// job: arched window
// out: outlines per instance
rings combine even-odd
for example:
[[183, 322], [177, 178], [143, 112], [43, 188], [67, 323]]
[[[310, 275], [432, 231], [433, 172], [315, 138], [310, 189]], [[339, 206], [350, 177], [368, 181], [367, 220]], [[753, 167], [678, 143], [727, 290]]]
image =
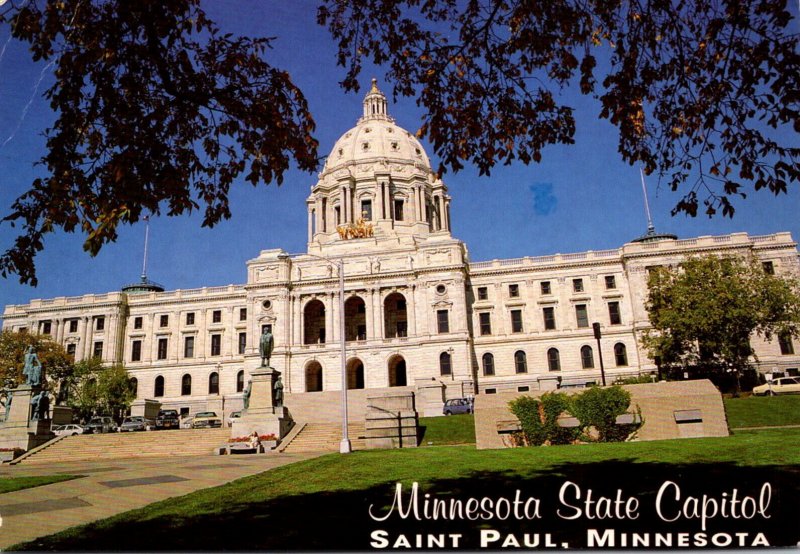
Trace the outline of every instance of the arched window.
[[445, 376], [452, 375], [452, 358], [449, 352], [442, 352], [440, 355], [440, 375]]
[[628, 364], [626, 346], [622, 343], [617, 343], [614, 347], [615, 360], [617, 366], [627, 366]]
[[348, 362], [346, 367], [347, 377], [347, 385], [348, 389], [365, 389], [364, 372], [364, 366], [362, 361], [357, 358], [353, 358]]
[[136, 396], [138, 392], [138, 379], [134, 377], [131, 377], [129, 381], [131, 390], [134, 397], [136, 397]]
[[321, 364], [317, 361], [310, 361], [306, 367], [305, 372], [305, 384], [306, 392], [319, 392], [323, 390], [323, 376]]
[[397, 355], [392, 357], [388, 362], [389, 380], [389, 387], [400, 386], [407, 386], [407, 381], [408, 383], [406, 362], [401, 356]]
[[310, 344], [325, 343], [326, 339], [325, 316], [325, 306], [320, 300], [314, 299], [305, 306], [304, 313], [304, 344]]
[[208, 394], [215, 395], [219, 394], [219, 376], [217, 372], [212, 372], [209, 377]]
[[237, 373], [236, 382], [236, 392], [243, 392], [244, 388], [244, 372], [245, 371], [241, 370]]
[[181, 390], [181, 394], [185, 396], [187, 395], [191, 395], [192, 381], [190, 374], [185, 374], [182, 378]]
[[490, 376], [495, 374], [494, 363], [494, 359], [492, 353], [486, 353], [482, 356], [483, 368], [483, 374], [486, 376]]
[[154, 393], [154, 397], [164, 397], [164, 376], [157, 376], [155, 380]]
[[550, 371], [560, 371], [560, 356], [559, 351], [555, 348], [550, 348], [547, 352], [548, 367]]
[[521, 373], [527, 373], [527, 361], [525, 352], [520, 350], [520, 351], [515, 352], [514, 357], [516, 373], [520, 374]]
[[581, 348], [581, 360], [583, 369], [590, 369], [594, 368], [593, 351], [591, 347], [586, 345]]

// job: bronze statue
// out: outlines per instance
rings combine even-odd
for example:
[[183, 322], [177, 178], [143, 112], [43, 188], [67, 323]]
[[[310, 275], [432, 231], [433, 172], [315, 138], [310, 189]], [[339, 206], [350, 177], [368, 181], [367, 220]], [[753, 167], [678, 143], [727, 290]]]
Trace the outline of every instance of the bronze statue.
[[248, 382], [247, 386], [244, 391], [243, 398], [244, 404], [244, 408], [246, 411], [249, 407], [249, 402], [251, 394], [252, 384], [252, 380], [248, 380]]
[[24, 362], [23, 375], [25, 376], [27, 385], [38, 386], [42, 384], [42, 365], [34, 348], [31, 344], [26, 350], [24, 357]]
[[32, 397], [30, 403], [33, 407], [31, 417], [31, 421], [48, 419], [49, 413], [50, 400], [47, 392], [43, 390]]
[[280, 373], [276, 372], [277, 376], [275, 380], [273, 388], [274, 390], [274, 407], [281, 407], [283, 399], [283, 386], [281, 377]]
[[259, 344], [259, 349], [262, 361], [261, 362], [261, 367], [269, 367], [269, 362], [274, 345], [274, 339], [268, 327], [266, 327], [261, 336]]

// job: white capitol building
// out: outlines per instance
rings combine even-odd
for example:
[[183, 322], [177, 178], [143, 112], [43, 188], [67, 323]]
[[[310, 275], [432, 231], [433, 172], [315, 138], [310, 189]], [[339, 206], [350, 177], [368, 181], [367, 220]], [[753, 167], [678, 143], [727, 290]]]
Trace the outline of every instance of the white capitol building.
[[[148, 281], [104, 294], [34, 300], [28, 304], [6, 306], [2, 328], [48, 334], [79, 359], [97, 355], [107, 362], [122, 362], [137, 382], [137, 399], [153, 399], [189, 414], [209, 409], [225, 415], [242, 407], [242, 392], [250, 371], [259, 366], [258, 340], [264, 326], [270, 326], [276, 342], [270, 365], [282, 372], [287, 406], [311, 420], [341, 388], [340, 323], [344, 315], [348, 389], [379, 392], [395, 386], [417, 391], [434, 385], [450, 398], [468, 394], [549, 389], [600, 380], [600, 359], [591, 324], [601, 323], [601, 348], [607, 379], [656, 370], [636, 338], [649, 325], [645, 306], [648, 267], [677, 264], [688, 255], [754, 252], [770, 271], [800, 273], [797, 246], [789, 233], [753, 237], [745, 233], [679, 240], [652, 232], [617, 249], [470, 263], [466, 245], [450, 234], [450, 196], [444, 183], [435, 176], [423, 147], [412, 134], [397, 126], [387, 112], [387, 100], [374, 84], [364, 99], [364, 116], [336, 142], [306, 202], [308, 217], [308, 254], [290, 256], [281, 249], [264, 250], [247, 262], [246, 284], [167, 291]], [[792, 342], [754, 340], [760, 370], [796, 373], [800, 361]], [[344, 266], [345, 295], [344, 314], [339, 309], [339, 262]], [[353, 392], [354, 403], [365, 398]]]

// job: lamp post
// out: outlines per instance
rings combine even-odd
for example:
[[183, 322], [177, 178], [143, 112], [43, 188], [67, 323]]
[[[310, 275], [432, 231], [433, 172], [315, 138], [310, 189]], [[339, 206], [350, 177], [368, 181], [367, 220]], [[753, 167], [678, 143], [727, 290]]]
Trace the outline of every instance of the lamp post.
[[600, 364], [602, 383], [603, 386], [606, 386], [606, 380], [605, 376], [601, 345], [600, 341], [601, 337], [601, 331], [599, 322], [594, 322], [593, 325], [594, 337], [596, 338]]
[[[340, 342], [341, 368], [342, 390], [341, 402], [342, 406], [342, 439], [340, 443], [340, 453], [351, 453], [352, 449], [348, 431], [348, 411], [347, 388], [346, 353], [345, 321], [344, 304], [344, 296], [345, 292], [344, 283], [344, 263], [343, 259], [334, 260], [315, 254], [305, 253], [295, 255], [299, 256], [303, 255], [319, 259], [336, 265], [338, 270], [339, 278], [339, 300], [340, 322], [339, 326]], [[286, 253], [285, 258], [291, 258], [291, 255]]]

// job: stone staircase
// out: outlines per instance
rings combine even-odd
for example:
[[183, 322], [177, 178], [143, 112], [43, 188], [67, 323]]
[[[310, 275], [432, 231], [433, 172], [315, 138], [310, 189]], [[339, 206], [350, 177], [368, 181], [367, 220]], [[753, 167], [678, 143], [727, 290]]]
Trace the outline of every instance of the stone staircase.
[[211, 455], [214, 448], [226, 444], [230, 436], [230, 429], [225, 428], [217, 429], [187, 429], [144, 432], [93, 434], [72, 436], [54, 440], [47, 443], [12, 462], [25, 464], [65, 462], [83, 460], [114, 459], [126, 458]]
[[[318, 452], [322, 451], [339, 452], [340, 442], [342, 438], [342, 424], [328, 423], [306, 423], [304, 428], [287, 444], [282, 446], [281, 450], [288, 453], [307, 452]], [[348, 428], [348, 433], [351, 444], [352, 450], [365, 450], [365, 427], [363, 423], [349, 423]]]

